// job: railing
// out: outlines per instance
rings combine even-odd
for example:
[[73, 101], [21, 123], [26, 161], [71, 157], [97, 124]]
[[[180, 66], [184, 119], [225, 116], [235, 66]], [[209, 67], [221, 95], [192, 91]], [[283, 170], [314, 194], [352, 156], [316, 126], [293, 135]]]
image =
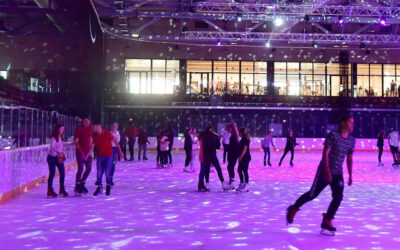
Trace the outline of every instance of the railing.
[[[1, 168], [0, 175], [0, 201], [10, 198], [24, 191], [30, 187], [37, 185], [37, 184], [45, 181], [49, 171], [47, 161], [47, 157], [49, 149], [49, 145], [42, 145], [40, 146], [0, 151], [0, 164]], [[75, 146], [71, 143], [64, 143], [64, 152], [66, 156], [65, 166], [71, 166], [71, 164], [75, 163]]]

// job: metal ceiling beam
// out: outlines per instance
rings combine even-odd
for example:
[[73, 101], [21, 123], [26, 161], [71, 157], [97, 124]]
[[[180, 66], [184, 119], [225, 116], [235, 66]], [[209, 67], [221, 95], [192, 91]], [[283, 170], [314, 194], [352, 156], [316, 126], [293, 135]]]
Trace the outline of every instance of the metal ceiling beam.
[[134, 31], [131, 33], [138, 33], [140, 32], [149, 26], [155, 23], [161, 19], [159, 18], [155, 18], [153, 19], [145, 24], [144, 24], [138, 28]]
[[217, 30], [221, 32], [225, 32], [224, 30], [217, 25], [210, 21], [210, 20], [205, 19], [201, 20], [205, 22]]
[[124, 9], [124, 12], [127, 12], [132, 11], [145, 4], [151, 1], [152, 0], [143, 0], [140, 2], [136, 3], [129, 6]]

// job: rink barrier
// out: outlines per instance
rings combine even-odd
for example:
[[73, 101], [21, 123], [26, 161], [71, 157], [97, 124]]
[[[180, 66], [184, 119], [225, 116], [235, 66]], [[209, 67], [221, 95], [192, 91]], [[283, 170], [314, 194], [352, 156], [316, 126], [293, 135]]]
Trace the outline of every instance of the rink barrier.
[[[323, 151], [324, 144], [325, 138], [297, 138], [298, 147], [296, 145], [295, 151], [310, 152], [317, 151], [315, 152]], [[377, 143], [377, 139], [370, 139], [356, 139], [355, 152], [378, 152]], [[264, 151], [261, 147], [261, 140], [264, 138], [251, 138], [250, 149], [252, 151]], [[283, 151], [285, 147], [286, 143], [286, 138], [273, 138], [273, 140], [278, 152], [279, 151]], [[177, 137], [174, 139], [173, 150], [184, 150], [184, 137]], [[149, 137], [149, 144], [147, 149], [151, 151], [156, 150], [156, 137]], [[390, 152], [390, 149], [386, 139], [384, 147], [384, 152]], [[136, 142], [135, 148], [136, 153], [138, 146]], [[222, 144], [220, 150], [223, 150]]]
[[[49, 149], [49, 145], [43, 145], [41, 146], [29, 147], [3, 151], [0, 151], [0, 167], [2, 171], [0, 173], [0, 203], [4, 202], [37, 186], [48, 181], [49, 171], [47, 161], [47, 157]], [[64, 143], [64, 152], [66, 156], [65, 167], [66, 171], [76, 168], [75, 147], [72, 143]], [[58, 176], [58, 171], [56, 171], [56, 172]]]

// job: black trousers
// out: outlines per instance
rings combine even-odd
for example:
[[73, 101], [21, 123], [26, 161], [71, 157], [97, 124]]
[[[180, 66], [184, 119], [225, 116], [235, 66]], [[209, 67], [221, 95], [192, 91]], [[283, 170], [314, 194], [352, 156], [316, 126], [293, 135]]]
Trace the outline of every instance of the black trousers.
[[223, 157], [223, 163], [227, 162], [226, 161], [226, 159], [229, 149], [229, 144], [223, 144], [223, 150], [224, 148]]
[[383, 146], [379, 146], [378, 149], [379, 149], [378, 158], [379, 162], [381, 162], [381, 159], [383, 151]]
[[192, 151], [190, 148], [189, 150], [185, 150], [186, 157], [185, 160], [185, 167], [189, 166], [190, 163], [192, 159]]
[[131, 140], [133, 141], [129, 141], [128, 143], [130, 155], [131, 156], [130, 160], [134, 160], [134, 150], [135, 140]]
[[232, 181], [235, 177], [235, 173], [234, 169], [237, 161], [237, 156], [236, 158], [228, 157], [228, 163], [227, 168], [229, 175], [230, 180]]
[[174, 145], [170, 143], [169, 146], [169, 150], [168, 148], [167, 155], [169, 160], [169, 164], [172, 164], [172, 155], [171, 153], [173, 146]]
[[289, 148], [285, 147], [284, 153], [280, 160], [280, 162], [282, 162], [286, 155], [290, 150], [291, 153], [291, 160], [290, 160], [292, 163], [294, 156], [294, 148]]
[[301, 206], [317, 197], [325, 187], [329, 185], [331, 187], [332, 195], [332, 200], [328, 208], [327, 215], [327, 219], [331, 220], [335, 218], [334, 217], [340, 205], [343, 198], [344, 185], [343, 174], [332, 175], [332, 182], [328, 184], [324, 177], [322, 168], [318, 168], [313, 184], [310, 190], [298, 198], [294, 205], [296, 208], [300, 209]]
[[218, 174], [219, 180], [220, 178], [221, 184], [224, 180], [224, 178], [223, 176], [221, 167], [218, 160], [217, 156], [215, 156], [210, 159], [205, 159], [204, 161], [205, 171], [205, 175], [206, 183], [210, 182], [209, 181], [210, 168], [211, 164], [213, 165], [216, 170]]
[[240, 160], [238, 167], [238, 171], [237, 169], [240, 178], [240, 182], [248, 184], [249, 180], [249, 176], [248, 171], [250, 160], [241, 159], [243, 160], [241, 162]]
[[156, 159], [157, 163], [161, 163], [161, 152], [160, 145], [157, 144], [157, 154]]
[[[124, 160], [127, 160], [126, 155], [126, 142], [119, 142], [119, 144], [123, 153], [124, 157]], [[118, 158], [120, 161], [120, 157], [118, 154]]]

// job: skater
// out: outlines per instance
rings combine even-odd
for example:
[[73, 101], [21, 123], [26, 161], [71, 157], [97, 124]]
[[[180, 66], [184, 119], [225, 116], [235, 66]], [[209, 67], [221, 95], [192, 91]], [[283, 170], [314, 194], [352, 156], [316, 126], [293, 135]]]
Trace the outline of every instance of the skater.
[[276, 149], [276, 148], [273, 142], [272, 131], [268, 131], [267, 135], [264, 138], [261, 142], [262, 147], [264, 151], [264, 161], [263, 163], [265, 167], [267, 162], [266, 160], [268, 155], [268, 166], [270, 166], [271, 168], [272, 165], [270, 161], [271, 152], [270, 151], [270, 145], [272, 145], [275, 151]]
[[109, 196], [111, 189], [111, 179], [112, 181], [111, 175], [112, 169], [113, 153], [112, 142], [118, 147], [118, 151], [121, 157], [124, 157], [116, 137], [115, 139], [112, 133], [102, 128], [101, 123], [95, 123], [93, 127], [94, 134], [93, 138], [93, 142], [92, 149], [95, 145], [98, 149], [97, 166], [97, 179], [96, 184], [97, 188], [93, 195], [97, 196], [101, 195], [103, 191], [102, 186], [102, 178], [104, 173], [106, 177], [106, 195]]
[[249, 190], [249, 177], [248, 172], [249, 164], [251, 160], [250, 149], [250, 138], [245, 128], [240, 128], [239, 130], [239, 134], [241, 138], [239, 145], [239, 149], [240, 155], [238, 159], [239, 164], [238, 167], [238, 171], [237, 169], [240, 179], [240, 183], [236, 190], [236, 191], [241, 192], [248, 192]]
[[328, 134], [324, 144], [323, 156], [318, 168], [313, 184], [310, 190], [298, 198], [295, 203], [287, 208], [287, 215], [286, 217], [288, 225], [292, 223], [296, 213], [306, 203], [317, 197], [326, 186], [330, 185], [333, 198], [329, 206], [327, 213], [323, 213], [323, 218], [321, 226], [321, 233], [333, 235], [336, 230], [336, 228], [332, 226], [332, 221], [339, 207], [343, 197], [344, 184], [343, 177], [343, 168], [342, 166], [345, 158], [347, 158], [347, 165], [349, 177], [347, 185], [352, 186], [352, 168], [353, 162], [352, 157], [355, 145], [355, 140], [351, 135], [354, 125], [354, 118], [350, 115], [342, 115], [339, 124], [340, 130], [337, 132], [332, 132]]
[[190, 172], [189, 169], [190, 162], [192, 158], [192, 140], [191, 135], [192, 131], [191, 127], [187, 127], [185, 130], [184, 137], [184, 143], [185, 157], [186, 155], [185, 162], [185, 166], [183, 170], [185, 172]]
[[222, 136], [223, 150], [224, 150], [223, 155], [223, 164], [227, 163], [226, 162], [226, 157], [229, 151], [229, 144], [231, 135], [230, 128], [228, 127], [232, 126], [230, 124], [226, 124], [225, 128], [222, 132]]
[[[114, 186], [113, 178], [115, 170], [115, 169], [118, 159], [120, 156], [117, 144], [113, 141], [112, 142], [113, 156], [111, 172], [111, 186]], [[118, 143], [119, 146], [120, 140], [120, 135], [118, 131], [118, 123], [114, 122], [111, 127], [111, 133], [115, 139]]]
[[57, 167], [59, 171], [60, 178], [59, 179], [60, 185], [59, 192], [60, 196], [68, 197], [68, 193], [66, 192], [64, 184], [65, 176], [65, 171], [64, 166], [65, 156], [63, 152], [63, 144], [64, 126], [58, 123], [53, 129], [50, 139], [50, 147], [49, 152], [47, 157], [47, 161], [49, 168], [48, 186], [47, 197], [57, 197], [57, 195], [53, 189], [53, 181]]
[[384, 130], [381, 130], [377, 137], [377, 146], [379, 151], [378, 156], [378, 166], [384, 166], [384, 165], [381, 160], [382, 155], [384, 146], [384, 142], [385, 132]]
[[229, 175], [230, 180], [226, 189], [233, 190], [235, 189], [234, 183], [235, 173], [235, 166], [238, 160], [240, 154], [239, 147], [239, 134], [236, 123], [234, 122], [227, 126], [227, 130], [230, 134], [229, 143], [228, 148], [229, 146], [229, 150], [227, 154], [228, 162], [227, 168]]
[[202, 137], [203, 145], [203, 158], [205, 166], [205, 169], [206, 189], [210, 189], [209, 180], [210, 167], [212, 163], [218, 174], [219, 179], [221, 183], [223, 190], [226, 190], [227, 186], [227, 184], [224, 180], [224, 179], [220, 165], [216, 154], [216, 150], [220, 148], [220, 140], [218, 135], [214, 133], [212, 127], [207, 127]]
[[169, 167], [173, 167], [172, 156], [172, 152], [171, 154], [173, 147], [174, 138], [176, 135], [176, 131], [173, 129], [172, 124], [169, 124], [166, 135], [168, 138], [169, 143], [168, 148], [167, 154], [168, 158], [168, 161]]
[[138, 136], [138, 144], [139, 148], [138, 155], [138, 159], [140, 162], [141, 158], [141, 154], [143, 151], [142, 159], [144, 160], [148, 160], [146, 154], [147, 149], [147, 145], [151, 143], [149, 141], [148, 139], [147, 130], [148, 129], [144, 128], [140, 130]]
[[298, 143], [296, 143], [296, 137], [295, 137], [292, 129], [290, 129], [288, 133], [286, 144], [285, 148], [284, 153], [279, 162], [279, 166], [281, 166], [282, 162], [286, 155], [290, 150], [291, 153], [290, 166], [293, 167], [294, 149], [297, 144], [298, 146]]
[[[161, 154], [160, 159], [160, 167], [163, 168], [167, 167], [168, 165], [168, 154], [169, 144], [168, 137], [166, 136], [164, 131], [161, 131], [160, 136], [160, 150]], [[170, 166], [172, 166], [171, 164]]]
[[161, 167], [161, 154], [160, 143], [162, 134], [162, 130], [159, 130], [157, 134], [156, 141], [157, 139], [157, 144], [156, 149], [157, 147], [156, 163], [156, 167], [159, 168]]
[[134, 159], [134, 146], [136, 141], [137, 131], [138, 130], [137, 127], [134, 126], [132, 122], [130, 122], [129, 127], [127, 131], [128, 139], [128, 143], [130, 155], [131, 156], [130, 161], [133, 161]]
[[198, 143], [197, 132], [195, 128], [192, 128], [191, 138], [192, 142], [192, 158], [190, 162], [190, 172], [195, 172], [195, 164], [196, 152], [198, 145]]
[[389, 134], [388, 142], [390, 146], [390, 150], [392, 154], [394, 163], [391, 165], [394, 166], [399, 165], [400, 163], [400, 157], [398, 148], [399, 146], [399, 133], [396, 129]]
[[[74, 191], [76, 195], [87, 194], [88, 192], [87, 188], [85, 187], [85, 183], [91, 171], [92, 167], [92, 156], [93, 148], [91, 148], [92, 140], [92, 128], [90, 124], [90, 120], [89, 116], [82, 116], [81, 119], [81, 125], [77, 127], [74, 136], [74, 142], [76, 149], [76, 157], [78, 169], [76, 175], [76, 182]], [[83, 171], [85, 166], [85, 171]]]
[[207, 189], [205, 185], [205, 181], [204, 180], [206, 179], [206, 183], [208, 183], [207, 179], [205, 178], [205, 166], [203, 154], [203, 143], [202, 139], [204, 135], [204, 132], [201, 132], [198, 139], [199, 143], [199, 157], [200, 167], [199, 178], [198, 187], [198, 191], [210, 191], [210, 189]]
[[[126, 152], [126, 143], [127, 145], [126, 131], [125, 127], [123, 128], [122, 129], [120, 133], [120, 141], [119, 143], [124, 156], [124, 161], [127, 161]], [[121, 159], [120, 157], [119, 160]]]

